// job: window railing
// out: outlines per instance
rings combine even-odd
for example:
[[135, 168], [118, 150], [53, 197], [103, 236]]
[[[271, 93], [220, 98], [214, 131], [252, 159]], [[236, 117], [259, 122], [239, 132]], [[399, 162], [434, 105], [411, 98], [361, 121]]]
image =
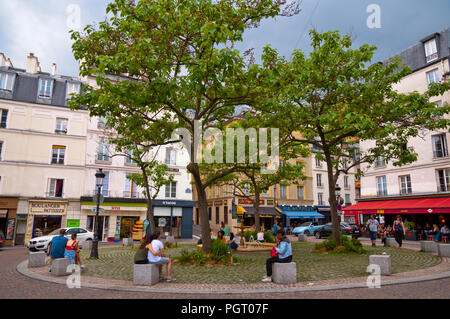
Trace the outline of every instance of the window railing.
[[438, 53], [436, 52], [426, 57], [426, 61], [427, 63], [432, 61], [438, 58]]
[[440, 158], [447, 157], [448, 155], [448, 150], [444, 149], [437, 149], [439, 150], [434, 150], [433, 153], [434, 158]]
[[55, 192], [46, 192], [45, 195], [45, 197], [56, 198], [62, 198], [64, 197], [64, 193], [59, 194], [55, 194]]
[[66, 135], [68, 131], [67, 130], [67, 129], [62, 130], [60, 129], [55, 129], [55, 133], [61, 135]]

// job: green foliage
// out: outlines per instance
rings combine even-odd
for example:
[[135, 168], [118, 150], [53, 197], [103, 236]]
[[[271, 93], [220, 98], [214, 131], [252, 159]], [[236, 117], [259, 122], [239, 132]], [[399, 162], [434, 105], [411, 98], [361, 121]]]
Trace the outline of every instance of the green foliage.
[[257, 235], [258, 231], [255, 230], [255, 231], [246, 230], [244, 233], [245, 240], [248, 242], [249, 242], [251, 237], [253, 237], [253, 240], [256, 240], [257, 239]]
[[276, 241], [272, 233], [270, 232], [265, 232], [264, 235], [264, 239], [266, 243], [276, 243]]
[[210, 253], [211, 259], [212, 259], [218, 262], [226, 262], [230, 257], [230, 250], [228, 246], [220, 240], [216, 239], [212, 241], [211, 251]]
[[347, 253], [354, 253], [361, 254], [366, 252], [362, 247], [361, 243], [358, 239], [354, 238], [350, 238], [346, 235], [341, 235], [341, 245], [339, 245], [337, 241], [332, 238], [331, 236], [326, 240], [321, 243], [315, 245], [314, 251], [319, 252]]
[[414, 222], [404, 222], [404, 225], [406, 229], [410, 230], [414, 230], [414, 229], [416, 225]]

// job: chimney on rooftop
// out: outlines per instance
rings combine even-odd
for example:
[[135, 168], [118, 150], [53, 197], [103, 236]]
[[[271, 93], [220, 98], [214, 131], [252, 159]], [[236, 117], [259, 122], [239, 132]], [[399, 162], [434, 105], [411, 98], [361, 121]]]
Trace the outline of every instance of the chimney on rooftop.
[[40, 65], [37, 57], [32, 53], [31, 52], [27, 58], [27, 63], [26, 72], [29, 73], [34, 74], [40, 71], [41, 71]]
[[4, 55], [4, 53], [0, 52], [0, 66], [4, 66], [13, 67], [11, 60]]
[[52, 66], [51, 75], [56, 75], [56, 71], [57, 67], [56, 63], [53, 63]]

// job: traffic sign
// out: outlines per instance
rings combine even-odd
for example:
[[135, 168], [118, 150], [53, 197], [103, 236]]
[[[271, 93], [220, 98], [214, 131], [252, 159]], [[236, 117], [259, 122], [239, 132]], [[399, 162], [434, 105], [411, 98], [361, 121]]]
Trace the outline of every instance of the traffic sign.
[[102, 204], [104, 201], [104, 196], [101, 194], [96, 194], [93, 196], [93, 200], [95, 204]]
[[342, 205], [340, 204], [337, 205], [337, 210], [340, 211], [342, 210]]
[[[99, 213], [104, 213], [104, 209], [103, 208], [99, 208]], [[92, 208], [92, 212], [95, 213], [96, 213], [97, 208], [96, 210], [96, 208]]]

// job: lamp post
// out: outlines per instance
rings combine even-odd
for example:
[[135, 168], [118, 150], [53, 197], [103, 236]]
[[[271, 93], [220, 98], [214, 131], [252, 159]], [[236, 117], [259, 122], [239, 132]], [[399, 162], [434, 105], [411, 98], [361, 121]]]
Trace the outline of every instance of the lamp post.
[[97, 194], [97, 201], [96, 199], [97, 204], [95, 220], [94, 225], [94, 238], [91, 251], [90, 258], [91, 259], [98, 259], [98, 239], [99, 217], [99, 210], [100, 202], [101, 190], [104, 181], [105, 175], [102, 171], [102, 169], [98, 169], [100, 170], [95, 173], [96, 180]]
[[[340, 195], [341, 188], [337, 183], [335, 189], [336, 194], [337, 210], [340, 216], [340, 205], [342, 205], [342, 199]], [[341, 216], [341, 220], [342, 222], [342, 218]]]

